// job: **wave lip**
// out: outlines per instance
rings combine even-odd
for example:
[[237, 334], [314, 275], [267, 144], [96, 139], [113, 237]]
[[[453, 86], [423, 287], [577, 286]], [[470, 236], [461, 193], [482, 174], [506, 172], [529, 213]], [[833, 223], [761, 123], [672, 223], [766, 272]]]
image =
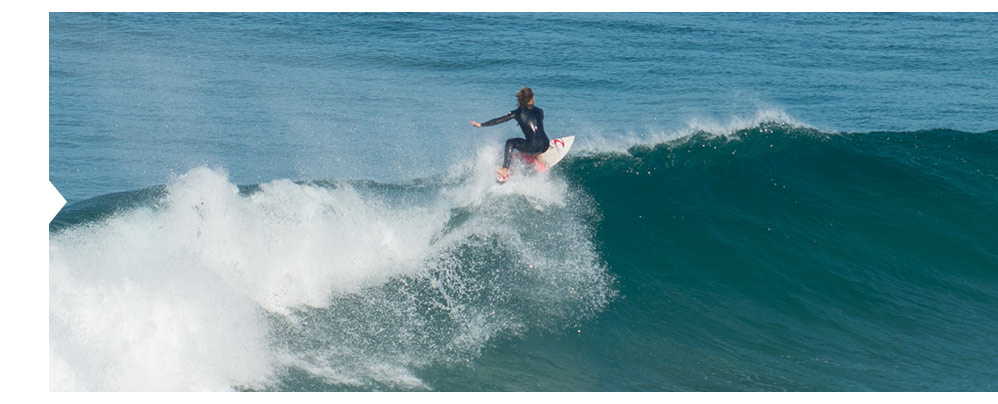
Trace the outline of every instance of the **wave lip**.
[[719, 137], [729, 139], [736, 139], [743, 133], [762, 128], [777, 126], [787, 128], [804, 128], [816, 130], [807, 123], [792, 116], [780, 108], [772, 107], [761, 107], [753, 114], [732, 116], [725, 120], [697, 116], [687, 119], [684, 126], [673, 130], [651, 130], [644, 133], [631, 133], [609, 136], [599, 133], [588, 133], [578, 137], [576, 149], [571, 156], [598, 154], [627, 154], [629, 150], [635, 147], [648, 147], [656, 145], [682, 142], [697, 137]]

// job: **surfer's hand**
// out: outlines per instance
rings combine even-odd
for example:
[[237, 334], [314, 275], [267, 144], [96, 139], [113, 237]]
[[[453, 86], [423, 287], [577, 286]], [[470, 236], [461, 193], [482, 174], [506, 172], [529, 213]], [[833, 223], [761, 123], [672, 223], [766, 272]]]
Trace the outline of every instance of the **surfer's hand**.
[[471, 125], [476, 126], [474, 127], [479, 127], [480, 129], [481, 125], [481, 124], [475, 121], [470, 121]]

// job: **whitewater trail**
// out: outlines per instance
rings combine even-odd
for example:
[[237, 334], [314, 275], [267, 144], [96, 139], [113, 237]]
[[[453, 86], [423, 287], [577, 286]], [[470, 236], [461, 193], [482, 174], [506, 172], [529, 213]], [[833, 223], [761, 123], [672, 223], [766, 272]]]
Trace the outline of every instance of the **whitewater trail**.
[[[299, 183], [283, 180], [266, 183], [245, 194], [220, 169], [198, 168], [175, 178], [161, 196], [99, 220], [59, 231], [51, 239], [51, 383], [56, 390], [223, 390], [240, 385], [266, 389], [277, 371], [291, 367], [307, 370], [332, 383], [380, 383], [421, 386], [409, 371], [415, 365], [471, 358], [493, 337], [537, 327], [554, 327], [586, 317], [604, 305], [612, 291], [588, 234], [583, 215], [564, 208], [572, 203], [563, 181], [545, 176], [525, 176], [502, 187], [486, 179], [493, 161], [485, 150], [477, 157], [474, 172], [433, 185], [395, 188], [341, 182]], [[565, 295], [584, 288], [588, 293], [582, 300]], [[170, 351], [174, 363], [155, 360]], [[519, 277], [504, 277], [523, 270]], [[560, 211], [553, 217], [543, 212]]]

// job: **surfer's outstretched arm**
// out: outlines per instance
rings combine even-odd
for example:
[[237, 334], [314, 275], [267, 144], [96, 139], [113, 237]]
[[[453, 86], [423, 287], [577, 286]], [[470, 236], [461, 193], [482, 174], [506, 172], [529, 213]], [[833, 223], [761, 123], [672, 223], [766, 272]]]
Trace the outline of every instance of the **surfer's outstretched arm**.
[[470, 121], [471, 124], [477, 127], [490, 126], [496, 125], [513, 119], [516, 110], [514, 110], [500, 117], [487, 121], [483, 123], [479, 123], [475, 121]]

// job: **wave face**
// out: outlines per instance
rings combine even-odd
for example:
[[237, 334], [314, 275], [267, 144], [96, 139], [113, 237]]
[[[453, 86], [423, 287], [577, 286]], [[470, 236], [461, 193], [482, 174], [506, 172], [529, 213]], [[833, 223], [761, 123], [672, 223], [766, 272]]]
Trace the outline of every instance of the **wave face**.
[[[998, 132], [975, 134], [944, 130], [914, 132], [833, 134], [789, 124], [765, 122], [752, 127], [720, 134], [701, 133], [669, 143], [632, 148], [628, 154], [596, 155], [572, 160], [567, 170], [570, 181], [591, 194], [605, 217], [597, 232], [603, 257], [620, 280], [623, 298], [602, 327], [610, 333], [596, 345], [628, 340], [625, 376], [656, 375], [642, 379], [655, 389], [702, 390], [992, 390], [997, 386], [993, 364], [998, 323], [988, 320], [998, 300]], [[654, 360], [643, 358], [641, 352], [660, 352]], [[643, 384], [631, 384], [626, 389], [642, 389]]]
[[992, 320], [998, 297], [998, 132], [974, 134], [947, 130], [895, 133], [827, 133], [801, 125], [766, 121], [744, 129], [712, 133], [700, 131], [660, 143], [632, 146], [625, 152], [579, 151], [547, 175], [523, 176], [500, 187], [490, 178], [498, 146], [483, 148], [473, 160], [451, 168], [449, 175], [398, 184], [328, 180], [236, 186], [221, 169], [197, 168], [163, 186], [99, 197], [67, 206], [51, 225], [50, 364], [54, 390], [994, 390], [998, 324]]

